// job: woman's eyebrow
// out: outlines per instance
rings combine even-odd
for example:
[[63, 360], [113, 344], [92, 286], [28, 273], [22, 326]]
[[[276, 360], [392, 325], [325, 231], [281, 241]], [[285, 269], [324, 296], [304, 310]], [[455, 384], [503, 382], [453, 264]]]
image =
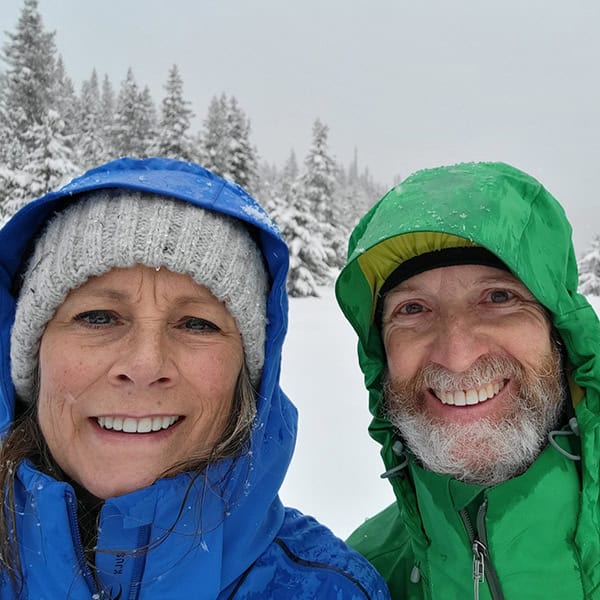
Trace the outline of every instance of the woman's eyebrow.
[[80, 297], [99, 298], [117, 300], [127, 300], [130, 296], [130, 294], [111, 288], [94, 288], [89, 286], [84, 288], [83, 287], [75, 290], [73, 296]]
[[[87, 287], [86, 289], [82, 288], [78, 289], [76, 295], [81, 298], [102, 299], [121, 301], [129, 301], [133, 299], [135, 294], [117, 289], [100, 287], [99, 288]], [[191, 304], [196, 304], [203, 305], [208, 303], [211, 299], [205, 297], [201, 294], [185, 294], [187, 295], [178, 296], [170, 301], [170, 304], [175, 307], [179, 307]]]

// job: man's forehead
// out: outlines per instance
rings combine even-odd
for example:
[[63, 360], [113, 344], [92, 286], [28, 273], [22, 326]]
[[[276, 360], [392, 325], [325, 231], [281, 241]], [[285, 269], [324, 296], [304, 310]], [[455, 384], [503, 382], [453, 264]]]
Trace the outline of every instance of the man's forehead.
[[492, 285], [506, 285], [517, 286], [530, 293], [524, 283], [508, 271], [485, 265], [474, 264], [472, 265], [455, 265], [433, 268], [415, 275], [406, 279], [390, 290], [387, 295], [421, 290], [427, 288], [436, 288], [440, 286], [460, 286], [466, 289], [470, 289]]
[[420, 274], [446, 267], [461, 266], [482, 266], [492, 267], [497, 270], [509, 272], [508, 266], [496, 255], [483, 247], [475, 245], [452, 246], [415, 254], [410, 258], [398, 261], [394, 269], [390, 271], [381, 285], [375, 297], [374, 316], [374, 322], [380, 325], [384, 300], [389, 294], [390, 290], [394, 289], [400, 284]]

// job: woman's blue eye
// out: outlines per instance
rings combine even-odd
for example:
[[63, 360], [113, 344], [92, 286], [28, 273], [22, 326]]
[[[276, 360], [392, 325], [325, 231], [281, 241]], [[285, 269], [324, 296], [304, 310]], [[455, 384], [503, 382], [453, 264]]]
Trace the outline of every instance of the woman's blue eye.
[[94, 310], [81, 313], [76, 316], [74, 320], [82, 322], [87, 325], [95, 327], [99, 327], [112, 324], [116, 321], [116, 316], [113, 312], [105, 310]]
[[181, 324], [180, 327], [187, 330], [196, 331], [218, 331], [219, 327], [213, 323], [207, 320], [201, 318], [193, 317], [186, 317], [181, 320]]

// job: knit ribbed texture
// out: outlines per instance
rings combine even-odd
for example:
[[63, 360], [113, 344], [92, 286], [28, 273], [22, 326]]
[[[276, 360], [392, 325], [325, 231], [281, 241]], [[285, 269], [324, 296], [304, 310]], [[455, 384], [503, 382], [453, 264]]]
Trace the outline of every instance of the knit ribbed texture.
[[165, 267], [173, 272], [190, 275], [195, 282], [208, 288], [214, 296], [223, 302], [235, 320], [242, 337], [246, 361], [252, 382], [258, 385], [264, 360], [268, 280], [261, 253], [244, 225], [235, 219], [180, 201], [156, 195], [119, 191], [93, 192], [53, 217], [38, 240], [24, 276], [11, 337], [11, 366], [13, 380], [18, 396], [25, 401], [32, 401], [35, 374], [37, 369], [40, 340], [46, 325], [71, 290], [80, 286], [90, 277], [101, 275], [116, 267], [125, 268], [140, 264], [152, 267]]

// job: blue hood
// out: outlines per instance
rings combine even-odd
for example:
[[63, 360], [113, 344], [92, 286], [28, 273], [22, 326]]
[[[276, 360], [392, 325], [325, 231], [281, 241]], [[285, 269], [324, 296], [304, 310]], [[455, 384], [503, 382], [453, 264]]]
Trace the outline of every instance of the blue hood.
[[[6, 431], [14, 417], [15, 397], [10, 375], [9, 352], [10, 331], [14, 318], [16, 285], [33, 240], [47, 219], [85, 192], [101, 189], [118, 188], [165, 195], [214, 211], [226, 214], [245, 222], [255, 233], [271, 277], [271, 286], [267, 307], [267, 330], [264, 368], [260, 385], [255, 424], [251, 433], [251, 452], [233, 461], [224, 461], [209, 468], [208, 481], [226, 481], [220, 497], [205, 490], [202, 503], [202, 523], [212, 522], [210, 534], [217, 545], [216, 537], [228, 549], [215, 564], [215, 554], [205, 553], [211, 569], [204, 570], [206, 589], [222, 589], [242, 573], [271, 542], [283, 519], [284, 512], [277, 495], [291, 458], [296, 438], [297, 411], [279, 387], [279, 380], [282, 345], [287, 327], [287, 298], [285, 286], [288, 266], [288, 250], [277, 229], [259, 205], [237, 185], [227, 182], [194, 164], [166, 159], [146, 159], [119, 159], [86, 173], [60, 189], [30, 203], [19, 211], [0, 232], [0, 431]], [[165, 482], [158, 482], [148, 489], [157, 488], [162, 496]], [[23, 478], [27, 488], [27, 479], [39, 481], [36, 475]]]

